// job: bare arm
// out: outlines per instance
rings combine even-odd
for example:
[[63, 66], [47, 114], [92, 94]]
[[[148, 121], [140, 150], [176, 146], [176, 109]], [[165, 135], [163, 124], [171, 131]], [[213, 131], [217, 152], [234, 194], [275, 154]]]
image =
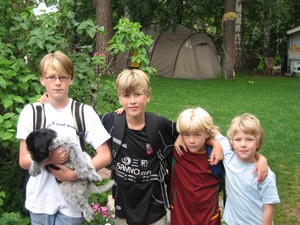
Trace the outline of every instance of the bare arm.
[[212, 146], [213, 148], [209, 161], [210, 164], [212, 165], [216, 165], [219, 161], [223, 160], [224, 157], [222, 148], [219, 142], [212, 138], [210, 138], [205, 142], [208, 144]]
[[25, 140], [20, 140], [19, 149], [19, 164], [22, 169], [28, 170], [30, 166], [32, 161], [30, 153], [27, 149]]
[[272, 225], [273, 218], [274, 212], [274, 205], [270, 204], [264, 204], [263, 209], [263, 221], [262, 225]]
[[[97, 155], [92, 159], [92, 163], [97, 171], [102, 168], [110, 164], [112, 159], [111, 160], [111, 155], [110, 150], [107, 143], [106, 142], [100, 146], [96, 149]], [[79, 179], [78, 176], [77, 172], [74, 170], [72, 170], [65, 166], [56, 164], [56, 166], [60, 169], [58, 170], [57, 170], [50, 168], [49, 169], [51, 172], [58, 180], [63, 181], [75, 181]]]
[[256, 153], [255, 157], [257, 161], [256, 165], [253, 171], [253, 173], [257, 173], [258, 174], [257, 181], [260, 182], [264, 181], [268, 174], [268, 166], [267, 159], [262, 155], [258, 153]]
[[187, 149], [185, 145], [181, 134], [179, 134], [174, 144], [175, 149], [179, 156], [182, 156], [184, 153], [184, 151], [187, 152]]
[[110, 165], [112, 161], [112, 159], [111, 152], [107, 143], [106, 141], [105, 143], [104, 143], [96, 149], [96, 154], [94, 158], [92, 159], [92, 163], [97, 171], [101, 169], [106, 166]]

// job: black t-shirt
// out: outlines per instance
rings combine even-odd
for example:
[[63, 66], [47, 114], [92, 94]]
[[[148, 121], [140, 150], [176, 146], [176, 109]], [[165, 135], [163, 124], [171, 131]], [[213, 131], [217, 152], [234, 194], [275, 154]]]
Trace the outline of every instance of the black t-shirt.
[[115, 200], [116, 216], [120, 218], [126, 218], [128, 224], [133, 225], [144, 225], [154, 223], [167, 213], [166, 212], [163, 201], [161, 191], [158, 172], [160, 167], [160, 160], [150, 144], [145, 127], [142, 131], [131, 130], [127, 126], [121, 148], [115, 160], [114, 178], [117, 184]]

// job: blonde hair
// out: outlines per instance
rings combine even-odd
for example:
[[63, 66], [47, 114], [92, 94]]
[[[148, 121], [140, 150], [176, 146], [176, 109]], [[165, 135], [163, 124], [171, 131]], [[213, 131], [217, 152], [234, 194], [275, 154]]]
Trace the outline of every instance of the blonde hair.
[[210, 135], [210, 137], [214, 138], [218, 131], [218, 127], [214, 125], [212, 117], [210, 116], [208, 112], [203, 109], [199, 107], [195, 108], [190, 108], [185, 110], [178, 115], [176, 126], [177, 126], [177, 130], [180, 134], [184, 133], [197, 132], [205, 133], [209, 135]]
[[264, 132], [262, 127], [258, 118], [251, 114], [247, 113], [245, 113], [245, 114], [237, 116], [232, 120], [229, 128], [227, 132], [227, 136], [231, 144], [235, 135], [236, 135], [238, 131], [241, 131], [247, 134], [253, 135], [256, 139], [258, 146], [257, 150], [260, 148], [263, 142], [264, 136]]
[[62, 52], [60, 51], [55, 51], [54, 53], [50, 53], [44, 56], [40, 63], [39, 69], [39, 73], [41, 77], [46, 75], [48, 69], [52, 69], [56, 71], [61, 76], [67, 76], [72, 78], [70, 79], [73, 79], [74, 73], [74, 69], [73, 64], [70, 58]]
[[119, 96], [122, 94], [129, 94], [138, 91], [143, 91], [145, 94], [150, 96], [151, 91], [150, 90], [150, 81], [148, 75], [142, 71], [137, 69], [125, 69], [125, 70], [121, 72], [118, 76], [116, 80], [116, 84], [118, 95]]

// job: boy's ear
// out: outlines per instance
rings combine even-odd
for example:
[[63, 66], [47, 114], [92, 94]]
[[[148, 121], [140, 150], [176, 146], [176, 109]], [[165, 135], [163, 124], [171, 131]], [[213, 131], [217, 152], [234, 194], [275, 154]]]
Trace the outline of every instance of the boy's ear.
[[122, 103], [120, 99], [121, 98], [118, 98], [120, 106], [124, 107], [123, 106]]
[[150, 95], [147, 95], [147, 103], [149, 103], [151, 98]]
[[45, 86], [45, 81], [44, 77], [40, 77], [40, 83], [43, 85], [41, 86]]

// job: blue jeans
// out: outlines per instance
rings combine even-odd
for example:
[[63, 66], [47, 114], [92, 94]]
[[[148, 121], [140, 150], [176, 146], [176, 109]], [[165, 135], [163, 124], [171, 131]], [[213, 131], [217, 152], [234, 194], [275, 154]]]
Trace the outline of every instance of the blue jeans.
[[39, 214], [30, 212], [31, 225], [81, 225], [83, 221], [83, 218], [77, 218], [69, 217], [59, 212], [53, 215], [43, 214]]

